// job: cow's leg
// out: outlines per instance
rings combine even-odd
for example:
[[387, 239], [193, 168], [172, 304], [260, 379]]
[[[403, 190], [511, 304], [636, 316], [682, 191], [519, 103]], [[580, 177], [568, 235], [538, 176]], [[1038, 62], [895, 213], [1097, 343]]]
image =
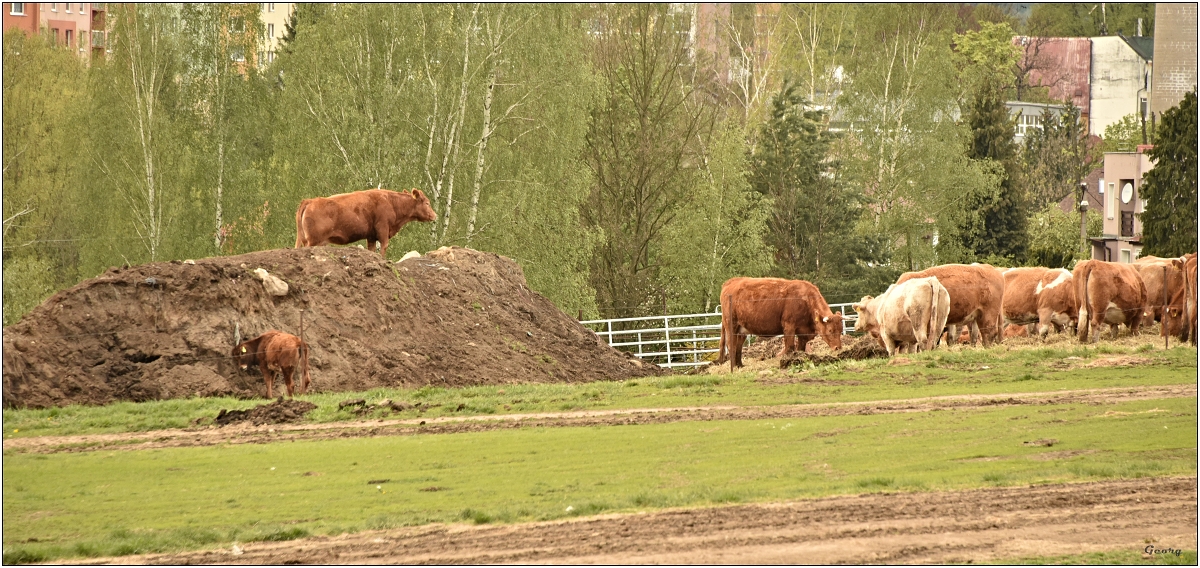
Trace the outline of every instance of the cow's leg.
[[743, 366], [742, 355], [742, 348], [746, 340], [746, 335], [741, 327], [735, 324], [733, 328], [734, 332], [730, 338], [730, 354], [731, 370]]
[[890, 357], [894, 355], [897, 349], [896, 343], [890, 335], [885, 331], [881, 331], [880, 335], [883, 342], [886, 350], [889, 356]]
[[263, 361], [260, 364], [260, 369], [263, 374], [267, 389], [267, 399], [273, 398], [273, 386], [274, 372], [268, 368], [268, 366], [265, 360], [266, 358], [264, 353]]
[[795, 346], [797, 329], [793, 324], [785, 324], [783, 327], [784, 334], [783, 339], [783, 347], [780, 353], [781, 359], [795, 350]]
[[977, 321], [972, 320], [968, 325], [970, 336], [970, 343], [972, 346], [979, 344], [985, 346], [989, 343], [982, 335]]
[[293, 382], [295, 367], [283, 367], [282, 371], [286, 386], [287, 393], [289, 398], [294, 398], [294, 384]]
[[959, 326], [955, 324], [948, 324], [946, 327], [947, 332], [946, 342], [947, 346], [952, 346], [956, 344], [960, 333]]

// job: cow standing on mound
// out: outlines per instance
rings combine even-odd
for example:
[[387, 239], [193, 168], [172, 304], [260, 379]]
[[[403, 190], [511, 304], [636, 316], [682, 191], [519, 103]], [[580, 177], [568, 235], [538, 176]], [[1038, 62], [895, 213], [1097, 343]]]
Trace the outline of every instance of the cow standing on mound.
[[919, 272], [903, 273], [898, 280], [897, 285], [914, 278], [936, 277], [950, 295], [950, 310], [946, 323], [949, 328], [948, 343], [952, 344], [958, 339], [958, 326], [969, 326], [972, 342], [981, 340], [985, 347], [1002, 339], [1002, 305], [1004, 294], [1004, 279], [1000, 270], [986, 264], [948, 264], [930, 268]]
[[903, 352], [907, 349], [912, 352], [932, 350], [946, 323], [952, 298], [936, 277], [910, 279], [900, 284], [893, 284], [877, 298], [865, 297], [853, 306], [859, 317], [854, 330], [869, 333], [884, 345], [890, 357], [898, 351]]
[[1146, 288], [1140, 275], [1131, 265], [1095, 260], [1086, 260], [1078, 263], [1074, 269], [1073, 276], [1080, 308], [1079, 317], [1079, 340], [1083, 343], [1088, 342], [1090, 332], [1092, 342], [1099, 340], [1100, 326], [1107, 323], [1111, 327], [1113, 338], [1117, 337], [1119, 324], [1126, 324], [1132, 334], [1138, 334], [1144, 314], [1148, 312]]
[[[1023, 267], [1003, 270], [1004, 283], [1003, 310], [1006, 323], [1021, 326], [1036, 324], [1036, 328], [1029, 328], [1029, 332], [1036, 331], [1040, 338], [1045, 339], [1051, 327], [1060, 332], [1078, 321], [1078, 307], [1071, 273], [1064, 269], [1049, 269], [1041, 267]], [[1005, 337], [1013, 336], [1006, 331]]]
[[305, 394], [310, 383], [309, 366], [309, 345], [297, 336], [274, 330], [270, 330], [255, 338], [238, 344], [232, 351], [232, 357], [239, 367], [244, 370], [253, 365], [258, 365], [263, 375], [266, 385], [268, 398], [273, 398], [273, 381], [276, 371], [282, 372], [289, 398], [293, 397], [293, 377], [296, 370], [301, 372], [300, 394]]
[[343, 245], [366, 239], [369, 250], [379, 250], [385, 258], [389, 239], [396, 235], [403, 226], [413, 220], [431, 222], [437, 220], [437, 215], [432, 208], [428, 197], [415, 188], [408, 192], [397, 192], [385, 189], [375, 189], [302, 200], [297, 210], [296, 217], [297, 237], [295, 247], [335, 244]]
[[763, 337], [784, 336], [781, 358], [794, 351], [804, 352], [810, 340], [819, 334], [833, 350], [841, 349], [842, 319], [841, 313], [833, 313], [816, 286], [806, 281], [775, 278], [756, 278], [736, 277], [724, 282], [721, 292], [722, 327], [717, 364], [722, 364], [728, 355], [732, 369], [743, 366], [741, 356], [747, 333]]

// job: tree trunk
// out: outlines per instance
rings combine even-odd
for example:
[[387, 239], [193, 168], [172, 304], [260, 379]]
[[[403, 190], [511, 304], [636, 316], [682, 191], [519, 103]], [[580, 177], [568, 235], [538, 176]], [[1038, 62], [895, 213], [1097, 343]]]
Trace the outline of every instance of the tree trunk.
[[439, 242], [445, 241], [452, 218], [453, 192], [455, 178], [454, 174], [460, 162], [458, 157], [461, 147], [460, 137], [465, 116], [469, 75], [469, 53], [471, 32], [474, 27], [479, 7], [478, 2], [474, 9], [471, 20], [464, 32], [464, 49], [457, 124], [452, 130], [448, 143], [451, 147], [451, 173], [447, 186], [446, 199], [444, 210], [442, 234]]
[[488, 77], [488, 84], [484, 99], [483, 114], [483, 125], [478, 147], [476, 168], [469, 216], [465, 241], [469, 244], [474, 233], [481, 187], [481, 182], [485, 161], [485, 152], [491, 132], [491, 108], [496, 78], [496, 72], [494, 66]]

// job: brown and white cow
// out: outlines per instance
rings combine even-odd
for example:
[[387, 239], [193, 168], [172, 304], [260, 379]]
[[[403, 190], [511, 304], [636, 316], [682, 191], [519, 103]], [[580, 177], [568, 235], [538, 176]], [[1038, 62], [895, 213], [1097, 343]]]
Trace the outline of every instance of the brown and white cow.
[[1161, 336], [1181, 336], [1184, 332], [1184, 314], [1186, 309], [1184, 260], [1180, 258], [1143, 257], [1132, 265], [1142, 278], [1146, 287], [1148, 308], [1145, 316], [1152, 317], [1154, 321], [1162, 322]]
[[877, 298], [867, 296], [853, 306], [859, 317], [855, 326], [856, 331], [869, 333], [883, 344], [889, 355], [906, 351], [915, 352], [933, 349], [948, 317], [951, 301], [949, 294], [936, 277], [910, 279], [900, 284], [893, 284]]
[[[1044, 339], [1052, 326], [1058, 332], [1074, 324], [1078, 317], [1078, 308], [1071, 273], [1065, 269], [1049, 269], [1041, 267], [1021, 267], [1004, 270], [1003, 275], [1005, 282], [1003, 302], [1004, 319], [1007, 323], [1022, 326], [1036, 324], [1029, 332], [1035, 332]], [[1005, 337], [1011, 337], [1006, 332]]]
[[1142, 319], [1147, 311], [1146, 287], [1140, 275], [1131, 265], [1097, 260], [1086, 260], [1078, 263], [1074, 269], [1073, 275], [1079, 307], [1079, 341], [1087, 343], [1090, 332], [1092, 342], [1098, 341], [1101, 325], [1108, 324], [1115, 339], [1120, 324], [1127, 324], [1132, 335], [1139, 332]]
[[808, 281], [767, 278], [734, 277], [726, 281], [721, 290], [722, 328], [717, 363], [722, 364], [728, 356], [732, 369], [743, 366], [741, 352], [748, 333], [762, 337], [784, 335], [781, 357], [795, 351], [805, 351], [808, 343], [819, 334], [833, 350], [841, 349], [842, 314], [832, 312], [818, 288]]
[[275, 330], [270, 330], [253, 339], [240, 343], [234, 347], [231, 355], [240, 368], [244, 370], [253, 365], [258, 365], [263, 375], [267, 388], [267, 398], [273, 398], [273, 381], [276, 371], [282, 372], [285, 381], [288, 396], [293, 398], [293, 374], [299, 370], [301, 374], [300, 394], [305, 394], [310, 383], [309, 364], [309, 346], [300, 337]]
[[958, 336], [958, 326], [969, 326], [973, 343], [979, 339], [986, 346], [1001, 340], [1002, 328], [1002, 305], [1004, 294], [1004, 279], [1000, 270], [992, 266], [984, 264], [946, 264], [921, 271], [902, 274], [896, 283], [902, 283], [913, 278], [935, 277], [950, 295], [950, 308], [946, 324], [949, 328], [948, 343], [953, 344]]
[[297, 237], [295, 247], [334, 244], [342, 245], [365, 239], [369, 250], [379, 250], [385, 258], [389, 240], [405, 225], [413, 220], [427, 222], [436, 221], [437, 215], [432, 208], [429, 199], [419, 189], [413, 189], [409, 192], [397, 192], [385, 189], [373, 189], [324, 197], [319, 197], [302, 200], [297, 210], [296, 217]]

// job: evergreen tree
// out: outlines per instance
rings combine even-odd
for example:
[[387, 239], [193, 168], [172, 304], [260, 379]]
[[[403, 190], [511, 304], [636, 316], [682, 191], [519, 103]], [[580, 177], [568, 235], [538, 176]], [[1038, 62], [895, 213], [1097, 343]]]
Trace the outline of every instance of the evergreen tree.
[[1145, 211], [1141, 214], [1144, 247], [1141, 254], [1169, 257], [1196, 251], [1197, 223], [1197, 108], [1196, 91], [1185, 95], [1179, 105], [1164, 112], [1155, 133], [1156, 145], [1147, 153], [1155, 162], [1155, 167], [1146, 174], [1140, 190], [1142, 199], [1146, 201]]
[[857, 276], [858, 260], [879, 260], [865, 257], [872, 248], [854, 230], [862, 211], [863, 195], [842, 183], [839, 173], [840, 163], [830, 159], [830, 147], [835, 137], [825, 126], [825, 114], [821, 111], [811, 109], [798, 84], [788, 80], [773, 99], [769, 118], [761, 127], [758, 146], [750, 158], [750, 180], [753, 188], [773, 201], [773, 210], [768, 222], [768, 242], [774, 249], [779, 274], [784, 277], [805, 279], [821, 284], [828, 284]]
[[1015, 127], [1002, 98], [995, 91], [985, 90], [975, 95], [968, 122], [972, 132], [972, 141], [967, 157], [977, 160], [992, 160], [1000, 164], [1004, 171], [998, 192], [994, 195], [975, 197], [971, 206], [979, 211], [982, 217], [982, 228], [963, 235], [963, 243], [980, 259], [992, 258], [997, 263], [1002, 256], [1010, 264], [1018, 264], [1024, 261], [1028, 244], [1026, 199], [1017, 180], [1017, 147], [1013, 140]]

